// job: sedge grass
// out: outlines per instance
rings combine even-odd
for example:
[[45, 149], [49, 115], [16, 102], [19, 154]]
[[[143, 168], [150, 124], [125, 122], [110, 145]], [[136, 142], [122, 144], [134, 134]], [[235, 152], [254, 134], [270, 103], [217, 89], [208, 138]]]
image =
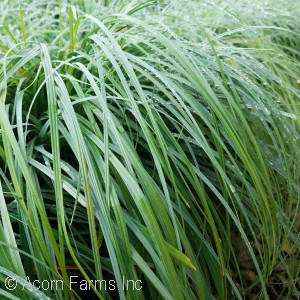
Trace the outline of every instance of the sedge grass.
[[[288, 2], [281, 11], [275, 6], [254, 1], [247, 9], [260, 12], [259, 17], [245, 13], [240, 1], [223, 1], [219, 3], [174, 1], [119, 2], [75, 1], [4, 1], [2, 5], [0, 52], [1, 65], [0, 142], [0, 175], [1, 237], [0, 296], [10, 299], [80, 299], [87, 296], [70, 283], [70, 269], [83, 280], [114, 280], [115, 290], [101, 289], [91, 283], [89, 294], [101, 299], [230, 299], [258, 299], [298, 297], [299, 273], [299, 53], [297, 49], [300, 31], [297, 25], [297, 11]], [[63, 280], [65, 288], [34, 290], [27, 282], [53, 280]], [[141, 290], [123, 290], [123, 279], [143, 282]], [[14, 277], [19, 286], [13, 291], [7, 291], [4, 286], [6, 276]], [[19, 14], [19, 23], [12, 20]]]

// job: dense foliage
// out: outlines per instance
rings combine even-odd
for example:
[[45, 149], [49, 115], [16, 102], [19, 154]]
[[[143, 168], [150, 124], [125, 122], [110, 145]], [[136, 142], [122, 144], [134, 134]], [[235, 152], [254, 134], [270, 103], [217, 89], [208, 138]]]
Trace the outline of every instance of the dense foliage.
[[[0, 299], [247, 299], [296, 299], [300, 297], [300, 232], [300, 139], [300, 68], [300, 8], [291, 1], [231, 0], [199, 1], [145, 1], [47, 0], [17, 1], [3, 0], [0, 4], [0, 230]], [[34, 280], [39, 283], [62, 279], [63, 284], [52, 288], [32, 288]], [[71, 276], [91, 284], [85, 291], [77, 284], [72, 284]], [[18, 284], [14, 290], [6, 288], [9, 276]], [[142, 284], [124, 290], [124, 280]], [[96, 280], [114, 284], [100, 288]]]

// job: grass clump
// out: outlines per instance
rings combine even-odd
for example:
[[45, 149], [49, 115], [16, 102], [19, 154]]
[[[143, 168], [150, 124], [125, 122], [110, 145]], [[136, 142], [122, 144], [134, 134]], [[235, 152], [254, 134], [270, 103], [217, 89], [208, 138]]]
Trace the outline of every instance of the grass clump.
[[[2, 67], [0, 75], [1, 98], [0, 105], [0, 203], [1, 207], [0, 246], [0, 294], [7, 299], [80, 299], [85, 297], [105, 299], [283, 299], [299, 297], [299, 86], [299, 53], [297, 49], [300, 31], [292, 2], [288, 0], [283, 11], [270, 4], [254, 1], [246, 6], [249, 11], [260, 12], [257, 16], [247, 13], [241, 1], [191, 2], [179, 1], [32, 1], [2, 1], [0, 57]], [[7, 277], [13, 278], [17, 284], [14, 290], [7, 289]], [[59, 283], [50, 289], [39, 284], [52, 280]]]

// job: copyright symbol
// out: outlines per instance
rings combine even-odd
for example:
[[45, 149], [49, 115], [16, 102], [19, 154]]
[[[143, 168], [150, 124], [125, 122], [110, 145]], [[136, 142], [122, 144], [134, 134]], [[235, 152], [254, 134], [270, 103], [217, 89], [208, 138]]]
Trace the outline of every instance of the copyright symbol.
[[5, 287], [9, 290], [15, 290], [17, 287], [17, 283], [15, 279], [8, 277], [5, 280]]

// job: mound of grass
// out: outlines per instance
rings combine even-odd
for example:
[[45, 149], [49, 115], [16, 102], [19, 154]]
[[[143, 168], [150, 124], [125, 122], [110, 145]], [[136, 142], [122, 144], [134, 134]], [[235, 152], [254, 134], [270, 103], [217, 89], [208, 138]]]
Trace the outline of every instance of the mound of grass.
[[1, 70], [0, 75], [0, 288], [1, 299], [214, 299], [290, 299], [299, 297], [300, 160], [299, 119], [300, 89], [298, 8], [291, 1], [268, 3], [239, 1], [198, 2], [194, 1], [43, 1], [36, 0], [20, 2], [4, 0], [1, 4], [0, 51]]

